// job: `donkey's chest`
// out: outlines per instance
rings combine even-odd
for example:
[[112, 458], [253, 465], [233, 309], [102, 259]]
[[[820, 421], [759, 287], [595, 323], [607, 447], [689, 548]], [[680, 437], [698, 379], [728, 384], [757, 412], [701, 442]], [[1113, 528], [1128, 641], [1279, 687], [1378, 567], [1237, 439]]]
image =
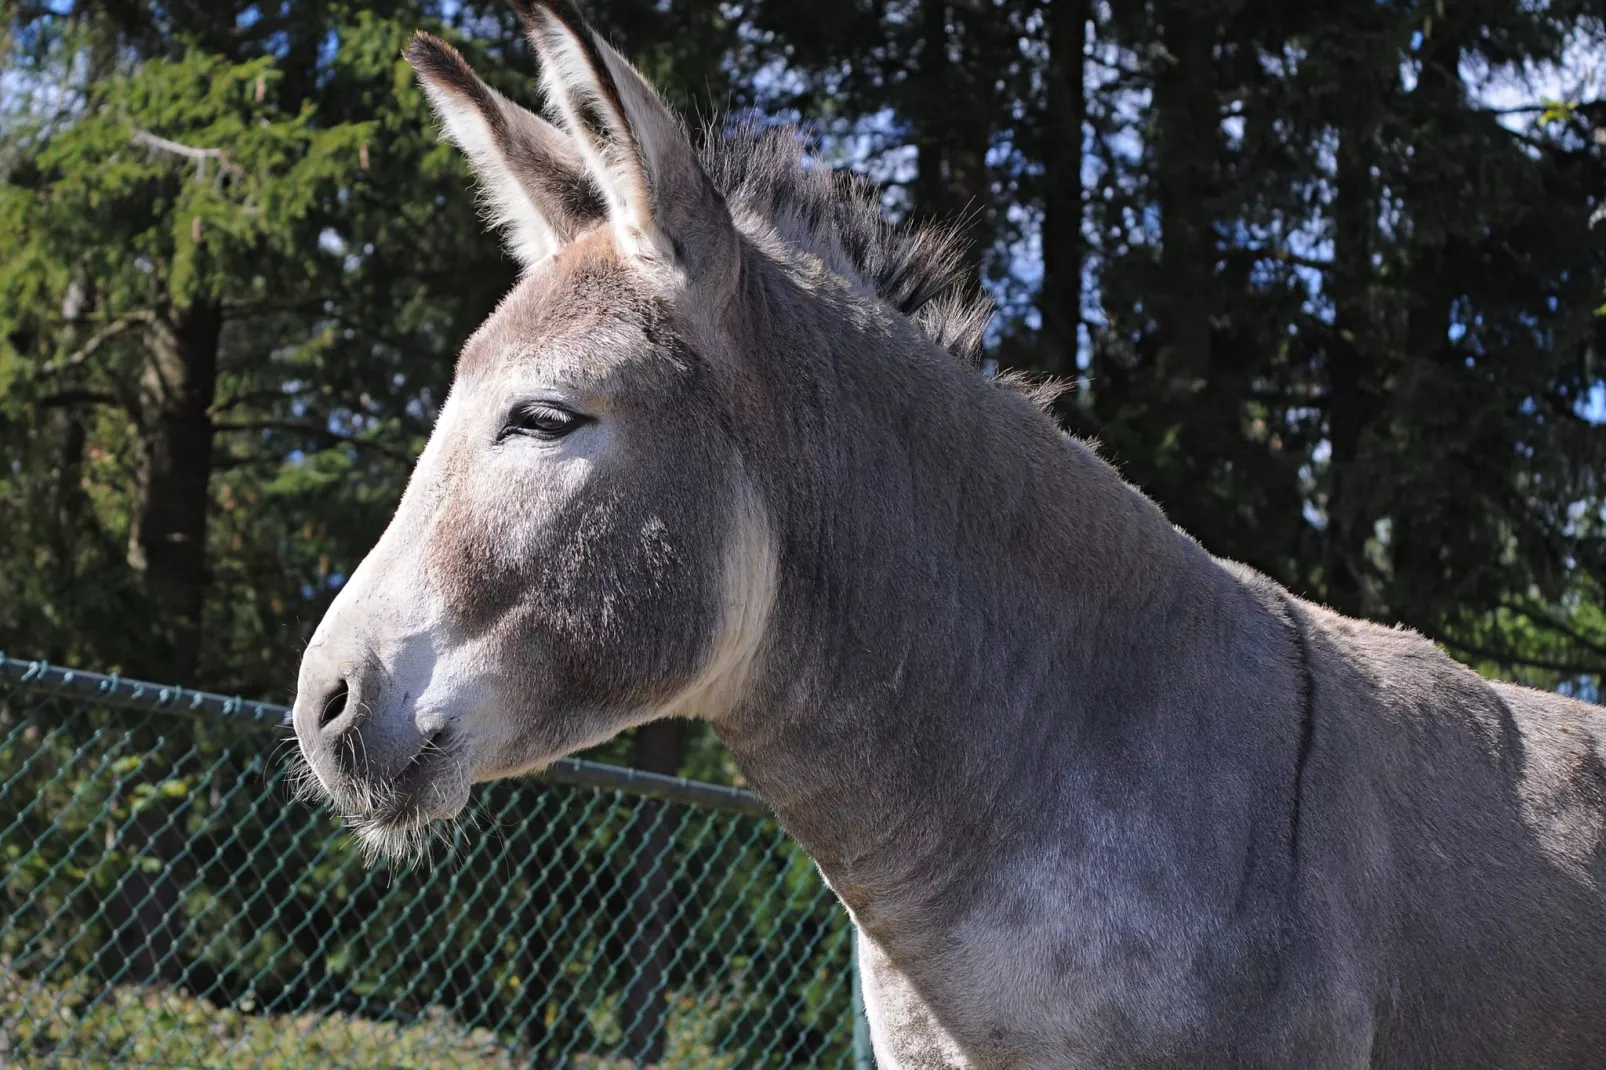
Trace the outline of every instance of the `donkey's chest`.
[[950, 934], [940, 945], [925, 947], [918, 961], [903, 966], [870, 938], [861, 935], [860, 960], [866, 1007], [880, 1067], [902, 1070], [1069, 1070], [1175, 1066], [1166, 1053], [1197, 1049], [1210, 1017], [1190, 976], [1185, 940], [1149, 954], [1133, 953], [1124, 964], [1102, 962], [1097, 949], [1081, 955], [1063, 945], [1064, 933], [1034, 933], [994, 930]]
[[997, 1070], [1154, 1068], [1179, 1064], [1167, 1061], [1167, 1052], [1201, 1051], [1200, 1043], [1222, 1020], [1206, 997], [1200, 963], [1211, 961], [1216, 932], [1189, 898], [1187, 882], [1155, 880], [1153, 874], [1174, 871], [1154, 839], [1133, 849], [1093, 858], [1067, 854], [1053, 860], [1040, 851], [1012, 866], [956, 867], [942, 880], [886, 880], [884, 874], [838, 870], [827, 875], [860, 927], [860, 966], [879, 1065], [920, 1070], [958, 1068]]

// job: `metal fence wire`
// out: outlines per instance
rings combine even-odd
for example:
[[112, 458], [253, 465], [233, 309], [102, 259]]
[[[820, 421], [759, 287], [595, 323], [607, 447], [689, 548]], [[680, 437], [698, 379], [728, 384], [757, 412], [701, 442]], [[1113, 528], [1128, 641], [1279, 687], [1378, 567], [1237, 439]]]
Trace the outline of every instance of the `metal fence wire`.
[[0, 835], [4, 920], [0, 941], [0, 1067], [329, 1067], [724, 1067], [865, 1065], [862, 1028], [856, 1030], [850, 925], [807, 859], [748, 793], [570, 760], [538, 779], [485, 785], [430, 867], [368, 867], [334, 817], [293, 799], [286, 787], [284, 708], [0, 658]]

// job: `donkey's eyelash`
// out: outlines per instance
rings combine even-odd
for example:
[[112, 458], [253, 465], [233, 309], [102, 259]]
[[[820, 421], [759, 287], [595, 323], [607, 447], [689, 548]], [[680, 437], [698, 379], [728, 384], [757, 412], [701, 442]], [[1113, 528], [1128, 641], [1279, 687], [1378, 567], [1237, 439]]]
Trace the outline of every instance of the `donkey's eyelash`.
[[497, 437], [499, 442], [513, 436], [527, 436], [549, 441], [561, 438], [587, 423], [592, 422], [590, 418], [551, 402], [530, 402], [515, 406], [508, 414]]

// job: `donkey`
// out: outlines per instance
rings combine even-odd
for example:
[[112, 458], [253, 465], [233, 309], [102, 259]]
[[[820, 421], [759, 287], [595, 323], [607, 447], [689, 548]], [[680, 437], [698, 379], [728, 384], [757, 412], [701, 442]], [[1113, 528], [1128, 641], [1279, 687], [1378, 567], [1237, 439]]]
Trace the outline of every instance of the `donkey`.
[[647, 83], [566, 2], [515, 2], [542, 69], [550, 123], [488, 88], [449, 45], [421, 32], [405, 51], [449, 138], [468, 155], [525, 276], [463, 348], [452, 390], [389, 528], [334, 601], [303, 658], [293, 722], [311, 777], [375, 850], [408, 852], [432, 823], [459, 814], [474, 782], [519, 775], [657, 717], [704, 717], [852, 914], [876, 1059], [883, 1068], [1573, 1068], [1606, 1066], [1606, 722], [1595, 706], [1476, 677], [1417, 635], [1340, 617], [1202, 549], [1083, 443], [1063, 433], [1022, 383], [981, 375], [974, 363], [988, 309], [970, 292], [948, 231], [887, 227], [865, 185], [807, 162], [794, 134], [725, 127], [695, 142]]

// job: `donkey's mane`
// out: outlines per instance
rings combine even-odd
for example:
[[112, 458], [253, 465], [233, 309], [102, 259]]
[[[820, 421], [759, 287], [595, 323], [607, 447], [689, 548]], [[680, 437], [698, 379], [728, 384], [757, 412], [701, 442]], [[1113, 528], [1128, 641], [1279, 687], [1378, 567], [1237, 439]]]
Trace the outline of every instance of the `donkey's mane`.
[[763, 128], [739, 122], [706, 133], [701, 152], [705, 169], [740, 219], [744, 211], [769, 222], [782, 240], [819, 258], [828, 268], [866, 287], [886, 303], [910, 318], [936, 343], [972, 366], [980, 360], [983, 333], [994, 305], [966, 271], [964, 241], [955, 225], [892, 225], [884, 219], [875, 189], [861, 176], [806, 162], [803, 135], [793, 126]]

